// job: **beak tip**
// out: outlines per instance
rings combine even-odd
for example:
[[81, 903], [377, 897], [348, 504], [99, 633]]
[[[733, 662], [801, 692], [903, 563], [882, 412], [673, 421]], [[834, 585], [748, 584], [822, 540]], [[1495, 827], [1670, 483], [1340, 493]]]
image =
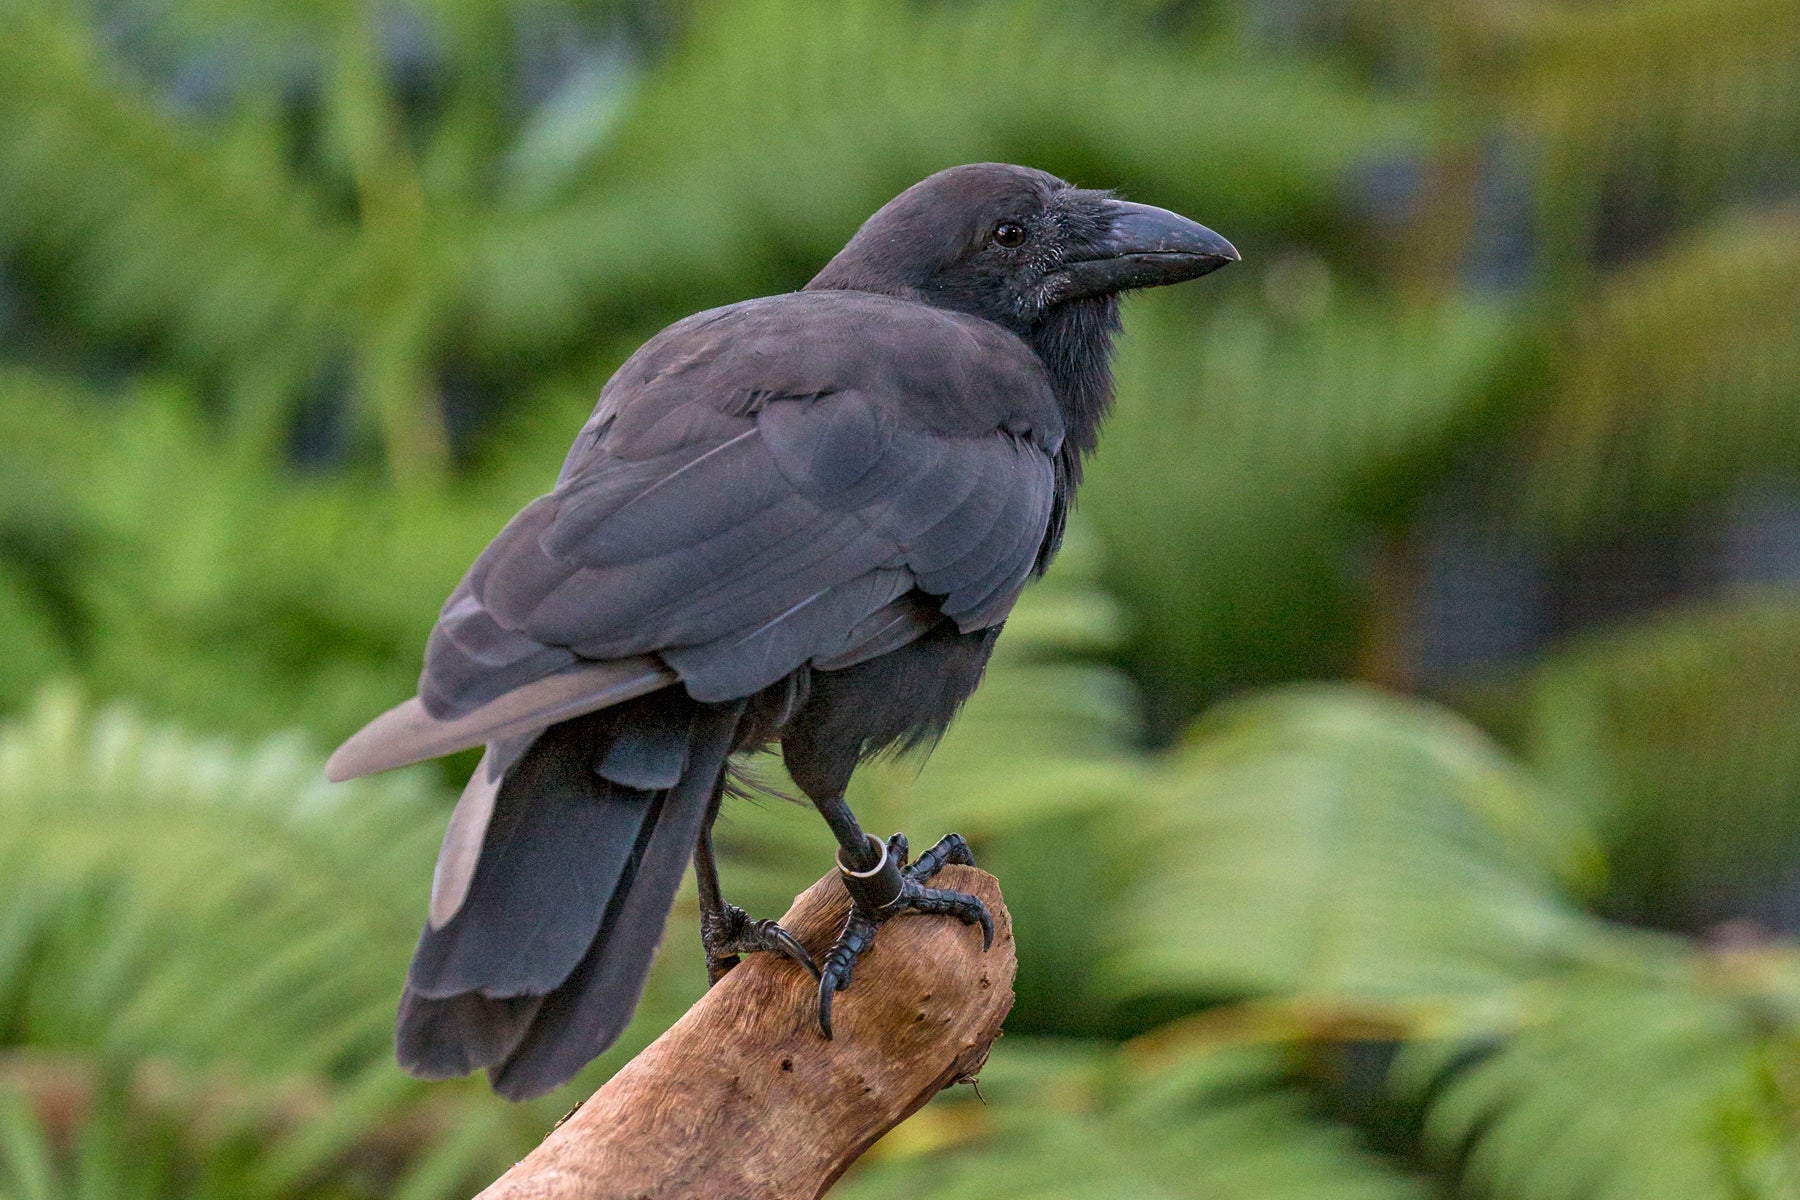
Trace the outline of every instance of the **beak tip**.
[[1203, 226], [1195, 226], [1197, 237], [1204, 242], [1204, 248], [1198, 251], [1204, 257], [1214, 260], [1216, 267], [1241, 261], [1241, 255], [1237, 248], [1226, 238]]
[[1201, 274], [1241, 259], [1241, 254], [1232, 243], [1214, 230], [1171, 211], [1116, 200], [1111, 235], [1115, 254], [1157, 254], [1183, 257], [1196, 266], [1202, 266]]

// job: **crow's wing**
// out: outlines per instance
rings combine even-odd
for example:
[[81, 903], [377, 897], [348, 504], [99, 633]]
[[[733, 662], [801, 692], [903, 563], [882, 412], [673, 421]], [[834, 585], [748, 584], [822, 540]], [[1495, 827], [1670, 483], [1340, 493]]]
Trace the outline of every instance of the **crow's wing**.
[[889, 650], [925, 624], [909, 616], [921, 591], [964, 630], [1003, 621], [1031, 570], [1050, 519], [1061, 424], [1045, 371], [1027, 346], [995, 325], [902, 301], [856, 293], [800, 293], [732, 306], [683, 321], [652, 340], [610, 382], [552, 492], [529, 505], [490, 544], [448, 601], [428, 645], [418, 708], [352, 766], [443, 753], [446, 740], [485, 741], [483, 711], [501, 713], [514, 733], [538, 691], [558, 695], [557, 719], [571, 714], [562, 680], [603, 663], [635, 662], [624, 688], [643, 687], [661, 662], [700, 700], [747, 696], [808, 662], [851, 663], [864, 643]]
[[502, 693], [491, 701], [455, 717], [440, 719], [429, 714], [419, 699], [413, 697], [376, 718], [340, 746], [326, 762], [326, 777], [335, 783], [489, 743], [496, 744], [487, 761], [493, 781], [544, 727], [655, 691], [675, 681], [674, 672], [653, 657], [636, 657], [617, 661], [581, 662]]

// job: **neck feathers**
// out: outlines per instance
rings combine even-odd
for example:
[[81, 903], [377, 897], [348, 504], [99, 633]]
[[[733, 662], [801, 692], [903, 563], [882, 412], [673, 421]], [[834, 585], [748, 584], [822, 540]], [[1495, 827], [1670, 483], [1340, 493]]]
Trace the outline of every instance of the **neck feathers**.
[[1097, 446], [1099, 428], [1113, 405], [1111, 358], [1114, 337], [1120, 328], [1117, 298], [1110, 295], [1066, 303], [1053, 308], [1028, 340], [1049, 371], [1066, 424], [1066, 439], [1062, 455], [1068, 462], [1067, 480], [1071, 487], [1080, 481], [1081, 460]]
[[1065, 303], [1052, 309], [1028, 340], [1050, 374], [1065, 423], [1065, 438], [1056, 460], [1056, 493], [1050, 523], [1035, 566], [1040, 574], [1060, 547], [1067, 515], [1082, 477], [1084, 459], [1096, 448], [1100, 427], [1114, 403], [1111, 358], [1114, 337], [1120, 328], [1117, 297], [1109, 295]]

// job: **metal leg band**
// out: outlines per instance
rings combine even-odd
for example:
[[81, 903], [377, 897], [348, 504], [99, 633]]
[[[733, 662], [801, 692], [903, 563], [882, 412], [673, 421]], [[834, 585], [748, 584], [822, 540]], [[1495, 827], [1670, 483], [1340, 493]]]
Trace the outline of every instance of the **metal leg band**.
[[902, 898], [905, 882], [900, 863], [889, 851], [887, 843], [870, 833], [869, 840], [879, 851], [879, 861], [867, 871], [857, 872], [844, 865], [841, 849], [836, 859], [840, 875], [856, 907], [867, 912], [880, 912], [896, 906]]

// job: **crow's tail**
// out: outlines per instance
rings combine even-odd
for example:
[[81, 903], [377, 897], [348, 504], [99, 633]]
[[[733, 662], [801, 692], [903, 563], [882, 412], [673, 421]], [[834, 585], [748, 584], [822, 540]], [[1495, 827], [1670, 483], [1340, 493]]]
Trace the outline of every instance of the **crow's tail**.
[[[721, 784], [742, 706], [700, 705], [675, 688], [551, 726], [520, 752], [519, 744], [491, 744], [447, 835], [434, 890], [432, 919], [421, 936], [398, 1012], [397, 1051], [402, 1067], [424, 1078], [448, 1078], [486, 1067], [495, 1090], [511, 1099], [527, 1099], [562, 1084], [614, 1042], [630, 1019], [709, 804]], [[498, 779], [483, 782], [491, 761], [503, 763]]]

